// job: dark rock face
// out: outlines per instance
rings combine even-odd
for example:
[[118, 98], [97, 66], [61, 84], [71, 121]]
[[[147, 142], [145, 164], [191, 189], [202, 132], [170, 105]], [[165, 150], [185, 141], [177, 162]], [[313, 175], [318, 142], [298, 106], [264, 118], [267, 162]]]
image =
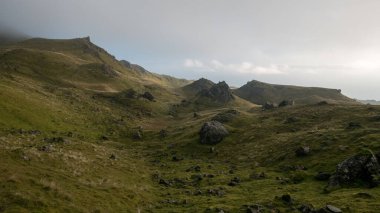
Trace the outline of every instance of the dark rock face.
[[217, 121], [222, 123], [226, 123], [231, 121], [240, 113], [236, 110], [232, 109], [230, 110], [228, 110], [224, 112], [219, 113], [215, 116], [212, 119], [212, 120]]
[[227, 83], [223, 81], [216, 84], [214, 85], [209, 89], [202, 90], [200, 93], [201, 96], [207, 97], [217, 102], [222, 103], [226, 103], [234, 99], [234, 98], [230, 89]]
[[347, 129], [351, 130], [356, 129], [362, 128], [362, 125], [360, 123], [354, 122], [350, 122], [347, 127]]
[[146, 92], [140, 96], [150, 101], [154, 101], [155, 98], [154, 97], [150, 92]]
[[310, 147], [306, 146], [302, 147], [297, 148], [295, 152], [296, 156], [301, 157], [306, 156], [310, 154]]
[[206, 122], [202, 127], [199, 133], [200, 135], [200, 142], [203, 144], [216, 144], [222, 141], [229, 133], [221, 123], [217, 121], [209, 121], [211, 122]]
[[280, 102], [278, 106], [281, 107], [291, 106], [295, 105], [295, 102], [292, 100], [284, 100]]
[[273, 103], [267, 102], [262, 106], [263, 111], [264, 110], [270, 110], [275, 108], [275, 105]]
[[363, 181], [371, 186], [375, 184], [373, 179], [373, 175], [379, 174], [380, 168], [377, 157], [373, 155], [367, 154], [369, 155], [357, 155], [349, 158], [340, 163], [336, 167], [336, 172], [330, 177], [327, 189], [332, 189], [340, 187], [343, 185], [353, 183], [357, 181]]

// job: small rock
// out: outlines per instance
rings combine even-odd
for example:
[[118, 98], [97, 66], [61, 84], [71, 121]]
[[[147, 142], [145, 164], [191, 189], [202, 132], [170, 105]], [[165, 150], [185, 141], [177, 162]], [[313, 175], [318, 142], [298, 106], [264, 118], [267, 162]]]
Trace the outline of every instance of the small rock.
[[154, 97], [150, 92], [146, 92], [142, 95], [140, 96], [150, 101], [154, 101], [155, 98]]
[[142, 138], [142, 134], [140, 130], [138, 130], [134, 132], [132, 136], [133, 138], [133, 139], [137, 140], [141, 140]]
[[159, 133], [160, 137], [160, 138], [164, 138], [167, 137], [168, 133], [167, 130], [162, 129], [162, 131], [161, 129]]
[[111, 156], [109, 158], [112, 160], [116, 160], [116, 155], [115, 154], [111, 154]]
[[281, 200], [285, 202], [286, 203], [292, 203], [292, 199], [290, 195], [288, 194], [283, 195], [281, 196]]
[[310, 151], [310, 147], [306, 146], [301, 147], [297, 148], [295, 152], [296, 154], [296, 156], [301, 157], [309, 155]]
[[353, 130], [354, 129], [362, 128], [362, 125], [360, 123], [356, 122], [350, 122], [347, 127], [347, 129]]
[[325, 209], [326, 207], [326, 211], [327, 210], [332, 213], [341, 213], [342, 212], [341, 209], [338, 208], [332, 205], [326, 205]]
[[160, 179], [159, 182], [159, 184], [163, 185], [167, 187], [171, 185], [172, 184], [168, 181], [164, 179]]
[[101, 139], [107, 141], [105, 140], [109, 140], [109, 138], [107, 136], [103, 135], [100, 137]]
[[298, 209], [301, 213], [314, 213], [315, 211], [313, 206], [311, 205], [306, 204], [302, 204]]
[[314, 178], [319, 181], [325, 181], [329, 180], [329, 179], [331, 176], [331, 174], [324, 172], [318, 172], [320, 173], [316, 174]]
[[215, 151], [215, 147], [210, 147], [209, 151], [210, 153], [214, 153]]
[[238, 185], [241, 181], [242, 180], [238, 177], [234, 177], [228, 184], [230, 186], [234, 186]]
[[291, 100], [285, 100], [281, 101], [278, 105], [280, 107], [292, 106], [295, 105], [295, 101]]

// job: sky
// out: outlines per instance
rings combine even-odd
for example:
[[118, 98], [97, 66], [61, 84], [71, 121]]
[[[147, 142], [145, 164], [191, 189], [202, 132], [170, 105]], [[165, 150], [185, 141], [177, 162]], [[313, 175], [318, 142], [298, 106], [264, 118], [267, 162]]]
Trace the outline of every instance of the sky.
[[23, 0], [0, 0], [0, 26], [6, 26], [34, 37], [57, 38], [91, 37], [92, 42], [104, 48], [119, 59], [124, 59], [140, 65], [153, 72], [189, 79], [207, 78], [216, 82], [225, 80], [230, 86], [240, 86], [253, 79], [270, 83], [292, 85], [324, 87], [342, 89], [343, 94], [360, 99], [380, 99], [380, 1], [375, 0], [199, 0]]

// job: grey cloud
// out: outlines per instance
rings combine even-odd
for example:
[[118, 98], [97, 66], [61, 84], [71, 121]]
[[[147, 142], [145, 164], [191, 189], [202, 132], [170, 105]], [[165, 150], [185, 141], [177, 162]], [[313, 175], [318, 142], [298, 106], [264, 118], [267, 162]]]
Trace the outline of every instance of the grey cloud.
[[[333, 87], [340, 88], [349, 95], [358, 98], [380, 99], [379, 91], [380, 69], [379, 57], [380, 49], [380, 12], [380, 1], [374, 0], [359, 1], [355, 0], [233, 0], [96, 0], [1, 0], [0, 5], [0, 22], [32, 36], [60, 38], [80, 37], [90, 35], [93, 41], [117, 56], [140, 64], [153, 71], [189, 78], [207, 77], [215, 81], [224, 80], [231, 84], [241, 85], [251, 78], [275, 83]], [[204, 66], [213, 68], [215, 72], [200, 69], [200, 64], [192, 68], [183, 66], [186, 59], [198, 60]], [[264, 70], [281, 70], [282, 74], [263, 75]], [[216, 59], [222, 65], [217, 70], [211, 62]], [[288, 65], [286, 72], [278, 67]]]

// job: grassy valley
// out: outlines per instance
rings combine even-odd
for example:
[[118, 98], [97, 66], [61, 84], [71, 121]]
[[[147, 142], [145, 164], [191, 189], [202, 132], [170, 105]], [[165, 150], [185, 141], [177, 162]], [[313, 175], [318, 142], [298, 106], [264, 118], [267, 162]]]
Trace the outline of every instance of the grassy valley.
[[[89, 38], [61, 40], [42, 39], [38, 38], [1, 46], [0, 51], [0, 168], [0, 212], [252, 212], [323, 212], [327, 205], [332, 205], [344, 212], [376, 212], [380, 207], [377, 174], [373, 173], [373, 183], [359, 178], [333, 189], [328, 188], [332, 178], [316, 178], [321, 173], [334, 175], [338, 164], [355, 155], [377, 156], [380, 152], [380, 107], [360, 104], [332, 89], [272, 85], [254, 81], [236, 90], [231, 90], [225, 82], [214, 83], [206, 79], [191, 81], [153, 73], [126, 61], [120, 61], [103, 49], [92, 43]], [[199, 132], [204, 124], [212, 120], [220, 122], [228, 132], [227, 136], [216, 144], [201, 144]], [[278, 103], [284, 100], [294, 100], [296, 105], [264, 109], [260, 106], [267, 102]], [[300, 211], [307, 206], [310, 211]]]

